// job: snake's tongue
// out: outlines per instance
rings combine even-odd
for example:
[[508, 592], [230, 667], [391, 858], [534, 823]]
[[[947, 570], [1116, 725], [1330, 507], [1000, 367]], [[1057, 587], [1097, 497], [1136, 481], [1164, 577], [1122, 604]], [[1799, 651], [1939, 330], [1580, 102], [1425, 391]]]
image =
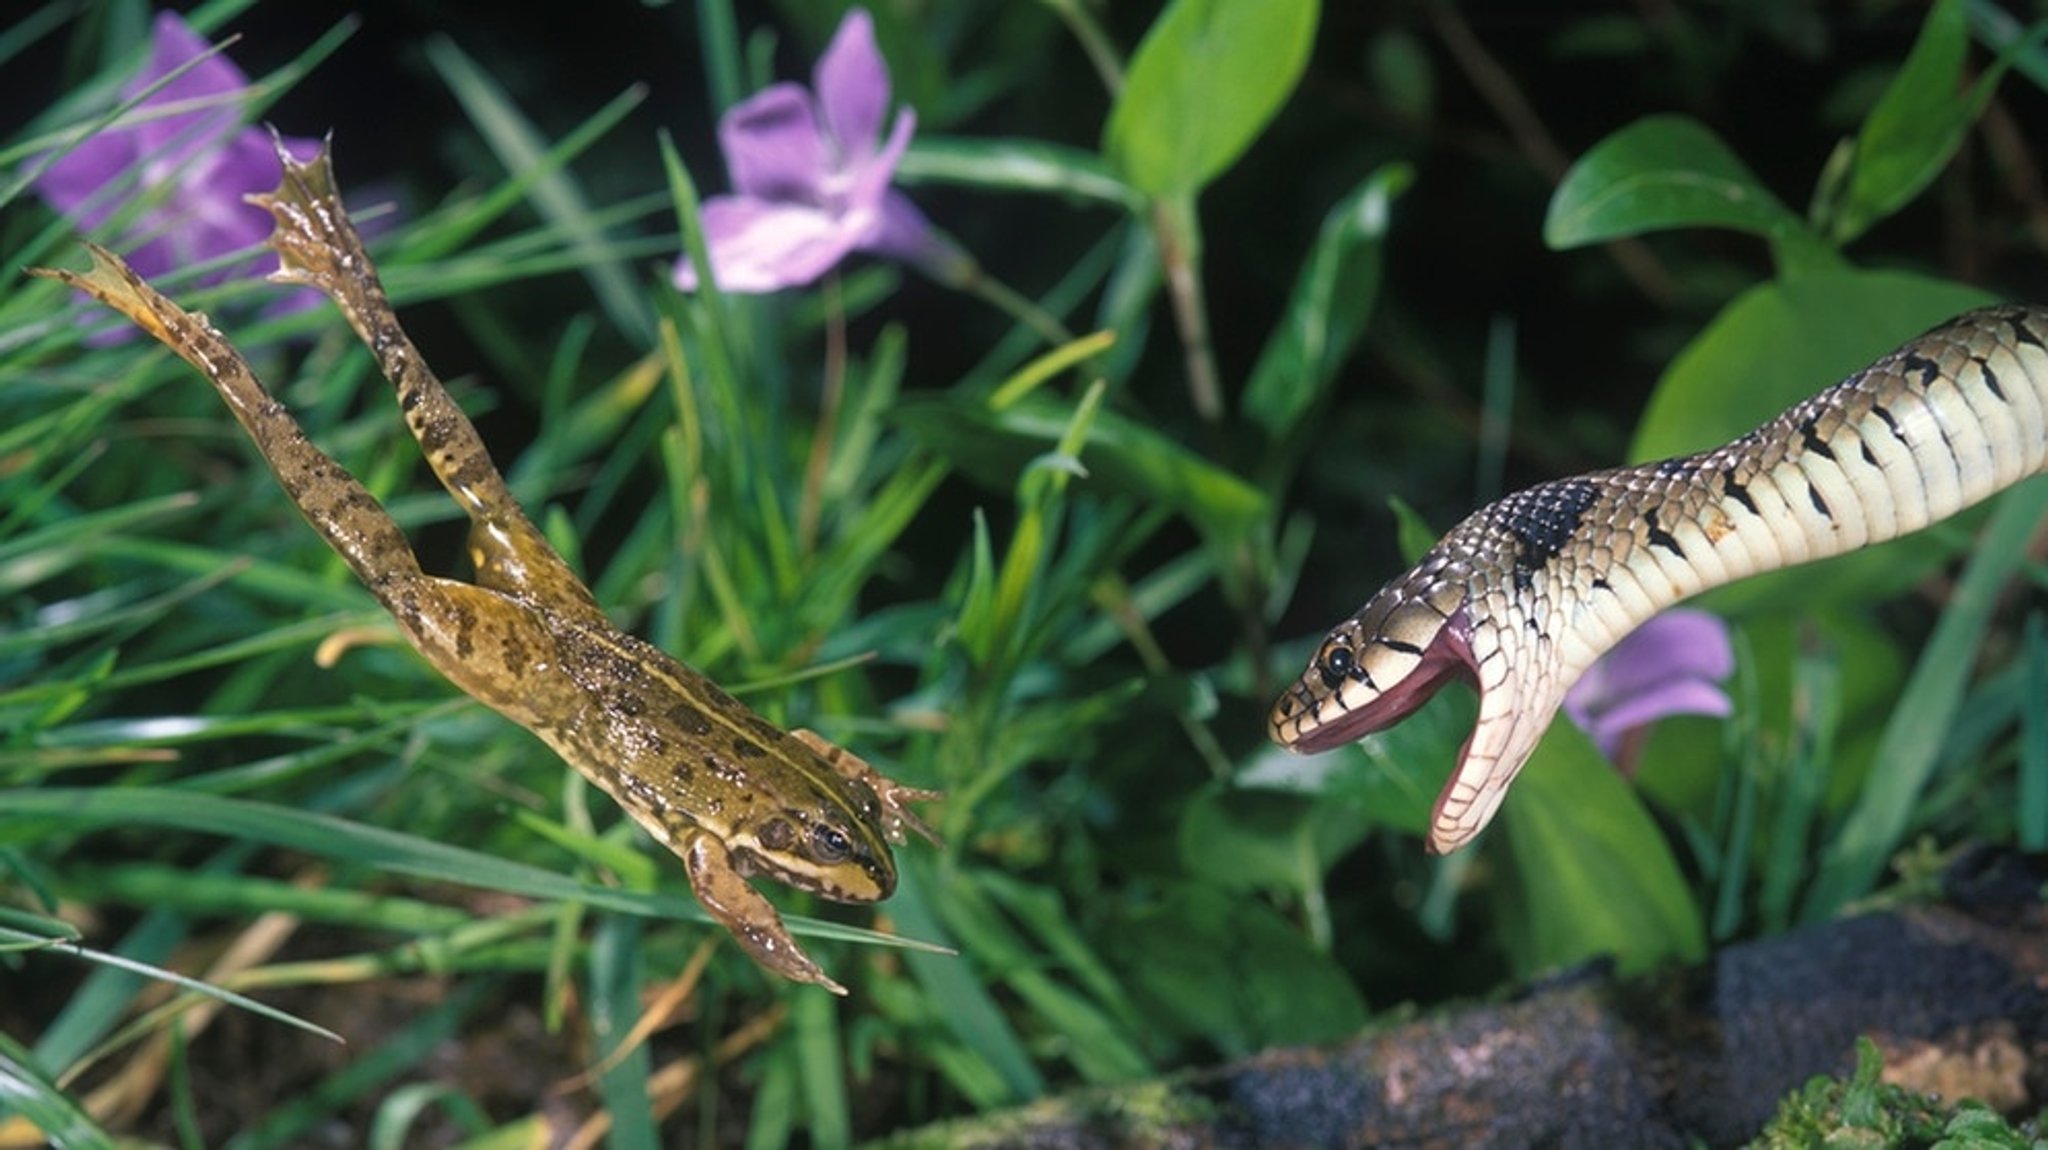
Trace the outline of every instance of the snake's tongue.
[[1418, 664], [1404, 677], [1367, 702], [1301, 736], [1290, 748], [1298, 753], [1313, 754], [1331, 750], [1389, 728], [1418, 710], [1452, 679], [1463, 679], [1477, 685], [1477, 664], [1471, 650], [1469, 624], [1462, 609], [1454, 614], [1425, 650]]

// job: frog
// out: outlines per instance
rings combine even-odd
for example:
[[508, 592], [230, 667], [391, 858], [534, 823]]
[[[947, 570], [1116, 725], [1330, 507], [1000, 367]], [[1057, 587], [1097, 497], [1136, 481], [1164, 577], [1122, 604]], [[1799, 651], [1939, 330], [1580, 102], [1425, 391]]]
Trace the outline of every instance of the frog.
[[206, 376], [255, 445], [291, 501], [389, 615], [410, 646], [454, 686], [537, 736], [679, 859], [698, 902], [755, 963], [784, 978], [846, 993], [798, 944], [772, 903], [748, 881], [758, 876], [838, 902], [873, 903], [890, 897], [898, 881], [892, 846], [906, 842], [906, 827], [938, 846], [937, 838], [909, 807], [942, 795], [892, 781], [859, 757], [810, 730], [783, 730], [668, 653], [613, 624], [584, 582], [529, 519], [493, 462], [478, 432], [408, 337], [336, 189], [329, 143], [306, 161], [277, 146], [282, 175], [278, 190], [247, 197], [276, 220], [267, 244], [281, 262], [271, 281], [315, 288], [330, 299], [375, 359], [429, 468], [468, 519], [473, 581], [428, 574], [399, 526], [355, 476], [313, 442], [211, 320], [163, 297], [111, 250], [87, 241], [91, 270], [35, 269], [114, 309]]

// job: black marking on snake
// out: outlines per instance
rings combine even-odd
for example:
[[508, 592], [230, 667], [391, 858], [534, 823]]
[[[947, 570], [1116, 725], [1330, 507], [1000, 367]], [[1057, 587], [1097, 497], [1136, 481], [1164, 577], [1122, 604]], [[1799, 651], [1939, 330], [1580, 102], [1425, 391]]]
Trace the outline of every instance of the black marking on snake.
[[1612, 591], [1612, 584], [1603, 576], [1595, 576], [1590, 583], [1591, 587], [1596, 590], [1603, 590]]
[[1942, 376], [1940, 365], [1935, 361], [1915, 352], [1908, 352], [1900, 356], [1899, 364], [1903, 371], [1920, 374], [1919, 385], [1923, 390], [1931, 388]]
[[1819, 415], [1815, 414], [1804, 421], [1799, 426], [1803, 449], [1834, 462], [1836, 457], [1833, 451], [1824, 440], [1819, 437], [1816, 430]]
[[1998, 400], [2008, 402], [2006, 394], [1986, 357], [1973, 354], [1972, 359], [1979, 368], [1987, 388]]
[[1421, 647], [1408, 642], [1383, 636], [1377, 641], [1383, 646], [1394, 651], [1419, 657], [1424, 653]]
[[1870, 447], [1868, 441], [1859, 437], [1858, 442], [1861, 456], [1865, 463], [1874, 468], [1881, 468], [1881, 464]]
[[1830, 509], [1817, 487], [1808, 482], [1808, 489], [1810, 501], [1813, 507], [1822, 515], [1830, 520], [1834, 518]]
[[1900, 425], [1896, 418], [1892, 415], [1888, 408], [1882, 405], [1874, 405], [1872, 411], [1886, 426], [1895, 439], [1899, 440], [1903, 445], [1907, 442]]
[[2031, 329], [2022, 319], [2016, 316], [2009, 321], [2015, 335], [2019, 342], [2030, 345], [2039, 350], [2048, 351], [2048, 344], [2044, 344], [2040, 336]]
[[1760, 516], [1760, 510], [1748, 491], [1747, 486], [1736, 479], [1733, 467], [1722, 475], [1723, 489], [1726, 494], [1738, 502], [1753, 515]]
[[1665, 459], [1650, 465], [1655, 474], [1661, 477], [1673, 477], [1689, 474], [1697, 469], [1697, 461], [1695, 457], [1682, 456]]
[[1561, 552], [1578, 528], [1586, 511], [1599, 498], [1600, 490], [1596, 484], [1582, 479], [1566, 479], [1540, 486], [1509, 498], [1500, 505], [1500, 524], [1517, 542], [1513, 579], [1519, 589], [1526, 590], [1533, 586], [1533, 576]]
[[1681, 559], [1685, 559], [1686, 555], [1675, 536], [1661, 528], [1658, 523], [1656, 509], [1651, 509], [1645, 512], [1646, 538], [1651, 545], [1663, 547]]

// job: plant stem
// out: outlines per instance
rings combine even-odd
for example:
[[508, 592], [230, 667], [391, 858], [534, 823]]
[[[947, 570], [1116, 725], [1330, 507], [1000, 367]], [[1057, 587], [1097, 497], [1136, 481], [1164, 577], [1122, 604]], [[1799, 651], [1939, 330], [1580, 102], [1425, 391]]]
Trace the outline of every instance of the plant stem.
[[1208, 422], [1218, 422], [1224, 413], [1219, 377], [1209, 336], [1206, 306], [1201, 285], [1201, 243], [1192, 196], [1183, 193], [1157, 201], [1152, 217], [1168, 291], [1184, 349], [1191, 401], [1197, 413]]
[[1120, 93], [1124, 80], [1119, 55], [1106, 33], [1090, 12], [1074, 0], [1046, 0], [1047, 5], [1064, 21], [1095, 69], [1107, 92], [1113, 97]]

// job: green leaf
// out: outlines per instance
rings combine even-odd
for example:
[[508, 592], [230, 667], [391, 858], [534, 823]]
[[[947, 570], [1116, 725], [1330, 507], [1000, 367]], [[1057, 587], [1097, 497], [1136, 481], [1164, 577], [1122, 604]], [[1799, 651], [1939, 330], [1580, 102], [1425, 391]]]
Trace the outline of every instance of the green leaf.
[[1398, 547], [1404, 561], [1412, 565], [1420, 562], [1424, 556], [1440, 539], [1442, 532], [1432, 527], [1410, 504], [1396, 496], [1390, 496], [1388, 500], [1389, 507], [1396, 520]]
[[[1970, 34], [1964, 0], [1939, 0], [1931, 9], [1910, 54], [1871, 112], [1858, 135], [1842, 201], [1831, 211], [1824, 205], [1816, 213], [1832, 238], [1845, 243], [1903, 206], [1927, 186], [1949, 162], [1970, 125], [1983, 110], [2010, 60], [2004, 55], [1969, 89], [1964, 84]], [[1829, 190], [1824, 184], [1820, 198], [1826, 206]]]
[[1543, 230], [1547, 245], [1560, 250], [1658, 230], [1686, 227], [1726, 227], [1775, 239], [1793, 238], [1806, 230], [1802, 221], [1769, 191], [1741, 160], [1710, 130], [1686, 116], [1649, 116], [1621, 129], [1594, 146], [1571, 167], [1553, 195]]
[[1241, 401], [1244, 414], [1276, 440], [1284, 438], [1325, 392], [1357, 340], [1376, 302], [1381, 278], [1382, 246], [1390, 218], [1392, 202], [1414, 179], [1412, 166], [1398, 163], [1377, 169], [1326, 214], [1316, 241], [1299, 274], [1289, 303], [1253, 370]]
[[[1095, 416], [1080, 454], [1085, 459], [1092, 486], [1176, 508], [1216, 543], [1236, 544], [1269, 512], [1267, 496], [1242, 478], [1206, 460], [1158, 432], [1105, 409]], [[1033, 395], [999, 412], [952, 395], [906, 395], [891, 415], [919, 441], [942, 455], [980, 482], [1005, 490], [1027, 466], [1060, 441], [1072, 415], [1071, 405]]]
[[1110, 170], [1099, 156], [1074, 148], [1035, 140], [1019, 139], [979, 139], [920, 135], [905, 154], [896, 172], [907, 184], [943, 183], [1001, 192], [1025, 192], [1057, 195], [1134, 210], [1144, 203], [1139, 193]]
[[[1869, 364], [1904, 341], [1947, 318], [1991, 301], [1982, 290], [1908, 273], [1887, 271], [1836, 271], [1758, 285], [1734, 300], [1672, 361], [1647, 406], [1629, 456], [1636, 461], [1660, 459], [1715, 447], [1750, 431], [1787, 408]], [[1864, 601], [1897, 593], [1955, 549], [1939, 537], [1923, 533], [1811, 566], [1751, 579], [1714, 593], [1710, 601], [1717, 611], [1739, 614], [1778, 608], [1810, 608], [1813, 586], [1824, 584], [1835, 601]]]
[[1254, 141], [1293, 90], [1307, 62], [1319, 15], [1318, 0], [1174, 0], [1156, 21], [1137, 50], [1107, 124], [1103, 150], [1138, 190], [1154, 197], [1192, 194], [1227, 169]]
[[1280, 790], [1213, 784], [1195, 795], [1183, 814], [1178, 834], [1182, 864], [1190, 874], [1228, 890], [1280, 891], [1295, 896], [1310, 896], [1320, 889], [1322, 876], [1337, 859], [1350, 850], [1372, 829], [1368, 808], [1339, 794], [1312, 799]]
[[42, 1070], [31, 1053], [5, 1033], [0, 1033], [0, 1110], [0, 1116], [17, 1114], [59, 1150], [112, 1150], [116, 1141], [58, 1086], [53, 1077]]
[[1518, 973], [1525, 976], [1611, 953], [1623, 971], [1642, 971], [1669, 959], [1696, 960], [1706, 953], [1703, 918], [1668, 843], [1634, 790], [1576, 726], [1561, 717], [1556, 720], [1518, 778], [1501, 814], [1502, 833], [1513, 864], [1495, 899], [1505, 939]]
[[1113, 941], [1139, 1000], [1161, 1031], [1209, 1040], [1228, 1056], [1240, 1056], [1273, 1046], [1331, 1041], [1352, 1033], [1365, 1022], [1365, 1007], [1349, 977], [1328, 956], [1312, 947], [1304, 936], [1257, 900], [1230, 895], [1209, 887], [1175, 887], [1155, 906], [1120, 919]]

